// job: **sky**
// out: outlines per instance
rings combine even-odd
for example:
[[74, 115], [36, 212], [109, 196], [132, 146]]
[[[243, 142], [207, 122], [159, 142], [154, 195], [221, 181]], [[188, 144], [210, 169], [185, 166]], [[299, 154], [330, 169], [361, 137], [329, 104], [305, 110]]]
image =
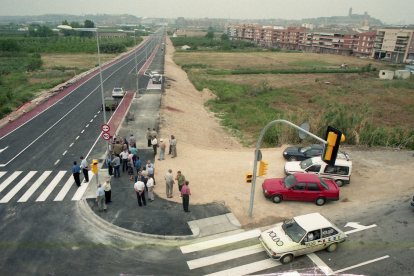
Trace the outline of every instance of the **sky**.
[[259, 19], [297, 19], [348, 15], [349, 8], [353, 8], [353, 14], [362, 14], [367, 11], [369, 15], [388, 24], [397, 23], [414, 24], [414, 0], [398, 0], [394, 1], [384, 0], [266, 0], [139, 0], [72, 0], [68, 1], [58, 0], [0, 0], [0, 16], [13, 15], [71, 14], [75, 15], [96, 14], [129, 14], [141, 17], [175, 18], [179, 17], [190, 18], [202, 18]]

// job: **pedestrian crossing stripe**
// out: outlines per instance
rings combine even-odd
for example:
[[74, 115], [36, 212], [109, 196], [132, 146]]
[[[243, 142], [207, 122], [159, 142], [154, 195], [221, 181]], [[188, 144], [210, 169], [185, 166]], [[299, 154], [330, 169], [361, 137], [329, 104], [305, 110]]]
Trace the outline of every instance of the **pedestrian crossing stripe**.
[[[27, 187], [29, 188], [24, 193], [17, 201], [19, 203], [28, 201], [33, 195], [37, 191], [44, 185], [46, 180], [52, 175], [52, 171], [45, 171], [41, 174], [37, 171], [30, 171], [24, 174], [23, 171], [16, 171], [14, 172], [6, 178], [8, 171], [0, 171], [0, 180], [4, 180], [0, 184], [0, 193], [16, 182], [15, 186], [10, 189], [4, 196], [0, 195], [0, 204], [10, 203], [14, 197], [21, 191]], [[47, 200], [58, 185], [66, 175], [67, 179], [59, 192], [53, 200], [54, 201], [63, 201], [70, 190], [74, 183], [74, 179], [71, 173], [68, 176], [67, 171], [59, 171], [47, 185], [41, 193], [36, 199], [35, 202], [43, 202]], [[76, 201], [81, 200], [90, 182], [86, 183], [82, 183], [81, 187], [77, 188], [76, 192], [71, 200]], [[89, 170], [89, 180], [95, 175]], [[30, 186], [28, 185], [29, 181], [34, 181]]]

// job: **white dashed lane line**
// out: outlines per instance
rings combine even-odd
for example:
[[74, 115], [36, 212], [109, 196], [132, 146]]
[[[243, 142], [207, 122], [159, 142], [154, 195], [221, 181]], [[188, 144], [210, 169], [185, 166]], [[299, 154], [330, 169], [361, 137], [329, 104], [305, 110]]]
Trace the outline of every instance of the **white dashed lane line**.
[[60, 159], [59, 159], [53, 164], [56, 165], [59, 163]]
[[66, 150], [62, 155], [64, 155], [68, 152]]
[[90, 122], [91, 122], [92, 124], [93, 120], [92, 118]]
[[82, 130], [81, 133], [84, 133], [85, 130]]
[[74, 143], [70, 143], [72, 144], [68, 147], [72, 147]]
[[78, 135], [76, 138], [76, 141], [79, 137]]
[[87, 127], [86, 128], [90, 125], [89, 124], [85, 126]]
[[94, 115], [94, 118], [98, 117], [96, 116], [98, 115]]

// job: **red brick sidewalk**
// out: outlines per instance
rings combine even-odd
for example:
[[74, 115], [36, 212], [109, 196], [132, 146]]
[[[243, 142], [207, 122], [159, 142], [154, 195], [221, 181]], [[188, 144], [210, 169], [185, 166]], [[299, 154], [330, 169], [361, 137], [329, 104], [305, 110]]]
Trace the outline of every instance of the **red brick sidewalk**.
[[123, 120], [126, 115], [129, 108], [135, 96], [135, 92], [127, 92], [116, 110], [108, 122], [108, 124], [110, 127], [109, 135], [113, 136], [116, 134], [117, 130], [121, 124]]

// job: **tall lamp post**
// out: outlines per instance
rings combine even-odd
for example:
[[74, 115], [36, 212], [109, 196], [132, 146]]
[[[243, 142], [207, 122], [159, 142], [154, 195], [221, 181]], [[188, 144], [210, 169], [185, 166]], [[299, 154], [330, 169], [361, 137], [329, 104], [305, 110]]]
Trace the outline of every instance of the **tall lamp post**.
[[[95, 32], [96, 34], [97, 41], [98, 57], [99, 64], [100, 78], [101, 95], [102, 99], [103, 113], [104, 124], [108, 123], [107, 122], [106, 118], [105, 105], [104, 95], [103, 84], [102, 73], [100, 55], [99, 41], [98, 34], [98, 28], [72, 28], [71, 26], [65, 25], [59, 25], [58, 28], [67, 30], [82, 31]], [[109, 153], [109, 143], [110, 142], [106, 141], [107, 146], [107, 150]]]
[[136, 77], [136, 84], [137, 88], [136, 93], [139, 94], [138, 78], [137, 61], [137, 52], [136, 54], [137, 50], [136, 48], [137, 46], [136, 41], [136, 37], [135, 32], [139, 29], [134, 29], [134, 31], [128, 31], [122, 30], [118, 30], [119, 32], [132, 33], [134, 34], [134, 39], [135, 49], [134, 54], [135, 52], [135, 61]]

